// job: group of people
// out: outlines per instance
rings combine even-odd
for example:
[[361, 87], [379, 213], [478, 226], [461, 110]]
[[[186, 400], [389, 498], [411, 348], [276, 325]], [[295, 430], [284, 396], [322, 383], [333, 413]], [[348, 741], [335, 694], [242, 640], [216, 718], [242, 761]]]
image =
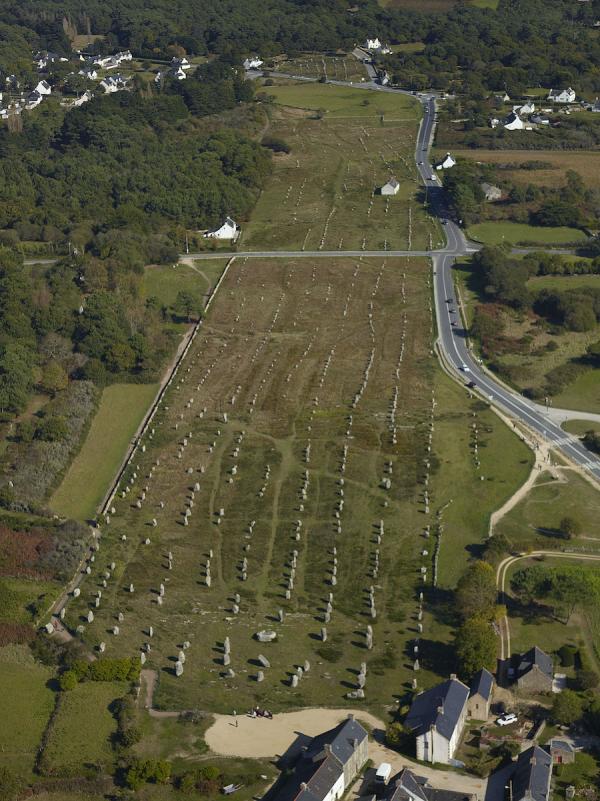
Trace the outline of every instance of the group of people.
[[249, 717], [254, 718], [261, 717], [269, 719], [273, 719], [273, 715], [270, 711], [261, 709], [257, 706], [252, 709], [247, 713]]

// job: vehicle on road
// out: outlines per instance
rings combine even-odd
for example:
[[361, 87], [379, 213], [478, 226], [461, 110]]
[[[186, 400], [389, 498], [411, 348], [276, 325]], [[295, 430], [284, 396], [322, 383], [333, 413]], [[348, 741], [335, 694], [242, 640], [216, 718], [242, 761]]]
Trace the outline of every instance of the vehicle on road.
[[472, 380], [466, 384], [467, 387], [471, 389], [476, 387], [476, 382]]
[[471, 372], [469, 367], [464, 363], [462, 363], [459, 369], [464, 372]]
[[501, 716], [496, 720], [496, 724], [503, 727], [504, 726], [512, 725], [518, 721], [517, 715], [514, 713], [506, 713]]

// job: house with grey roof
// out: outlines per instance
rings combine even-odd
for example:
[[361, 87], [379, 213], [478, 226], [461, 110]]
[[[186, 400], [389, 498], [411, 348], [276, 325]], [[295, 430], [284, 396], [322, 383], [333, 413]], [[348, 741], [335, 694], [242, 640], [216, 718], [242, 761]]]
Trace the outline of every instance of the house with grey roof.
[[384, 801], [474, 801], [474, 795], [449, 790], [437, 789], [430, 787], [427, 778], [416, 775], [413, 771], [406, 768], [391, 779], [383, 797]]
[[416, 740], [416, 755], [419, 760], [449, 764], [453, 758], [461, 737], [467, 715], [469, 688], [454, 676], [448, 680], [415, 696], [404, 725], [414, 733]]
[[521, 689], [527, 689], [536, 692], [552, 691], [554, 672], [552, 658], [538, 647], [535, 646], [520, 656], [516, 670], [516, 680], [517, 686]]
[[381, 195], [386, 196], [390, 196], [395, 195], [399, 192], [400, 185], [398, 181], [395, 177], [391, 177], [381, 188], [380, 191]]
[[535, 745], [520, 754], [516, 762], [510, 780], [510, 796], [513, 801], [549, 801], [552, 770], [552, 758], [549, 753], [540, 747]]
[[467, 706], [467, 713], [468, 717], [476, 720], [485, 721], [489, 717], [490, 707], [493, 695], [494, 679], [493, 674], [483, 667], [474, 677], [471, 683], [470, 691]]
[[575, 758], [575, 748], [569, 741], [559, 738], [552, 738], [546, 747], [552, 759], [553, 764], [570, 764], [574, 762]]
[[368, 733], [360, 723], [351, 716], [337, 726], [313, 738], [300, 757], [291, 776], [277, 792], [277, 801], [335, 801], [343, 795], [363, 767], [368, 758]]

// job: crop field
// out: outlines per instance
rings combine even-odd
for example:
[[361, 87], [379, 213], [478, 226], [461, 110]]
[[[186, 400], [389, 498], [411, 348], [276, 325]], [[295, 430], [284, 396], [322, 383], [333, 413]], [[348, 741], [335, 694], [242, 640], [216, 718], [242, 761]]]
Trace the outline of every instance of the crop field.
[[297, 76], [319, 78], [324, 77], [330, 80], [355, 81], [364, 81], [368, 78], [364, 65], [351, 55], [326, 56], [320, 53], [305, 53], [298, 57], [278, 63], [275, 69], [280, 72], [287, 73]]
[[[291, 153], [276, 155], [274, 175], [258, 201], [250, 222], [242, 232], [241, 247], [254, 250], [271, 249], [335, 250], [342, 249], [423, 249], [441, 242], [440, 228], [425, 212], [419, 198], [421, 187], [414, 161], [414, 145], [421, 107], [411, 98], [390, 94], [314, 83], [288, 84], [264, 88], [275, 99], [269, 135], [282, 139], [291, 147]], [[392, 175], [398, 179], [401, 188], [396, 196], [383, 197], [375, 193]]]
[[115, 384], [104, 389], [98, 410], [93, 420], [80, 452], [72, 462], [61, 484], [51, 498], [50, 507], [62, 516], [83, 519], [93, 518], [112, 477], [116, 474], [129, 442], [135, 433], [158, 389], [157, 384]]
[[[372, 702], [387, 703], [412, 675], [412, 661], [404, 648], [415, 634], [422, 565], [427, 571], [431, 558], [420, 555], [424, 548], [426, 458], [431, 416], [433, 359], [429, 354], [431, 327], [427, 263], [423, 260], [338, 260], [334, 262], [290, 261], [235, 261], [176, 386], [159, 415], [128, 480], [126, 497], [116, 499], [90, 579], [85, 581], [80, 599], [71, 601], [66, 618], [74, 629], [93, 607], [95, 617], [82, 634], [91, 646], [105, 641], [107, 655], [133, 654], [150, 641], [147, 664], [160, 672], [156, 703], [165, 708], [205, 708], [224, 711], [258, 702], [278, 709], [307, 704], [336, 704], [355, 685], [361, 662], [368, 661], [375, 677], [367, 691]], [[175, 661], [183, 641], [191, 642], [182, 677], [174, 677]], [[290, 686], [291, 676], [307, 659], [312, 667], [297, 689]], [[277, 642], [261, 644], [253, 637], [263, 629], [277, 631]], [[101, 576], [113, 560], [116, 565], [104, 589]], [[224, 637], [231, 639], [231, 661], [224, 659]], [[367, 626], [373, 626], [373, 650], [367, 649]], [[262, 652], [272, 667], [263, 669], [257, 659]], [[98, 608], [91, 601], [100, 588], [103, 597]]]

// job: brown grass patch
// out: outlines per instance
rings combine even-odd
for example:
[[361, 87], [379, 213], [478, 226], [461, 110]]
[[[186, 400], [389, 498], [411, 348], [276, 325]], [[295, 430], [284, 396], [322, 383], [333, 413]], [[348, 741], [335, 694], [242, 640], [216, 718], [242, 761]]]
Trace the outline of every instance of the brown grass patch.
[[[503, 170], [500, 176], [519, 184], [530, 184], [556, 187], [564, 184], [567, 171], [572, 170], [580, 174], [586, 185], [590, 187], [597, 187], [600, 180], [600, 151], [574, 151], [524, 150], [504, 151], [492, 150], [457, 150], [455, 155], [478, 162], [503, 165], [502, 164], [517, 165], [514, 169]], [[551, 167], [537, 170], [519, 169], [518, 165], [531, 161], [538, 161], [547, 162]]]

